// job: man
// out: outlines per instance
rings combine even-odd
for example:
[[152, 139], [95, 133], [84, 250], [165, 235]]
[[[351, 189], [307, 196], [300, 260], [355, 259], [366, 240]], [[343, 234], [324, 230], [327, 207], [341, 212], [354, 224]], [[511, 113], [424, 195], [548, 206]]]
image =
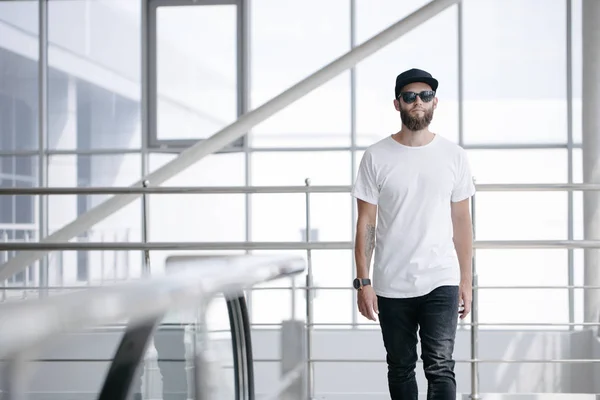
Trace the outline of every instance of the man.
[[[472, 285], [471, 263], [472, 255], [472, 231], [469, 200], [475, 191], [466, 154], [462, 148], [428, 129], [438, 102], [435, 96], [439, 82], [424, 70], [412, 69], [399, 74], [396, 80], [394, 105], [401, 118], [401, 130], [372, 145], [365, 151], [352, 192], [358, 203], [358, 215], [355, 251], [357, 275], [353, 285], [358, 291], [358, 308], [362, 315], [374, 321], [378, 315], [387, 356], [389, 392], [393, 400], [416, 400], [418, 393], [415, 371], [417, 359], [417, 329], [420, 337], [424, 372], [428, 382], [428, 399], [457, 399], [453, 354], [458, 316], [464, 318], [470, 312]], [[373, 252], [375, 253], [372, 285], [369, 271]]]

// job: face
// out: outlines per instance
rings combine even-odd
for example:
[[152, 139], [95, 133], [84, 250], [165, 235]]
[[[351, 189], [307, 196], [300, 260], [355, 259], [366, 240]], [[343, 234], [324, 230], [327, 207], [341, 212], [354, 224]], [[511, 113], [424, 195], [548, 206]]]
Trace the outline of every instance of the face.
[[[428, 127], [432, 120], [434, 111], [437, 106], [438, 99], [435, 96], [429, 99], [425, 96], [428, 101], [424, 101], [420, 96], [412, 96], [414, 100], [413, 102], [406, 102], [401, 94], [399, 98], [394, 100], [394, 104], [397, 111], [399, 111], [402, 123], [411, 131], [419, 131]], [[432, 90], [430, 86], [424, 83], [417, 82], [405, 86], [401, 91], [401, 93], [408, 93], [406, 92], [419, 93], [426, 92]]]

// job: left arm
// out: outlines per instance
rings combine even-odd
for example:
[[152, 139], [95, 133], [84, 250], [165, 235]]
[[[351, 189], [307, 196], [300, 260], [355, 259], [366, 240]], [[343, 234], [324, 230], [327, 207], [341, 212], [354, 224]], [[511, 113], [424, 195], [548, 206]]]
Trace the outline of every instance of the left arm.
[[459, 262], [460, 268], [460, 275], [459, 300], [464, 307], [464, 311], [461, 315], [461, 319], [465, 318], [469, 313], [471, 309], [472, 293], [472, 258], [473, 250], [472, 243], [473, 239], [472, 228], [472, 224], [469, 206], [470, 202], [468, 198], [461, 201], [451, 203], [451, 215], [453, 227], [453, 239]]

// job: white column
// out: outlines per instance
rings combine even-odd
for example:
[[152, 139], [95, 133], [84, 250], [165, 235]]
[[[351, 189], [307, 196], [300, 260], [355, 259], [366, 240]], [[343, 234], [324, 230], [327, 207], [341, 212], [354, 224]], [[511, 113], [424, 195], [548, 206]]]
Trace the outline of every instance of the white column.
[[[600, 0], [583, 0], [582, 7], [582, 48], [583, 52], [582, 91], [582, 111], [583, 177], [585, 183], [600, 183], [600, 40]], [[584, 192], [584, 233], [585, 239], [594, 240], [600, 240], [600, 192]], [[585, 250], [585, 262], [584, 285], [600, 286], [600, 249]], [[600, 309], [600, 290], [586, 290], [584, 298], [584, 312], [585, 322], [597, 322]]]

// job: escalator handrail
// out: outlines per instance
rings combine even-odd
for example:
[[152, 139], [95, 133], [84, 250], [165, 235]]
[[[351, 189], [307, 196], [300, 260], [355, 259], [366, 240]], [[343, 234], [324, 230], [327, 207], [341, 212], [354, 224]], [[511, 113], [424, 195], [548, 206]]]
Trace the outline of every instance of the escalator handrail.
[[173, 309], [198, 306], [220, 293], [234, 298], [245, 288], [268, 281], [304, 272], [305, 262], [302, 257], [241, 255], [216, 257], [198, 256], [174, 256], [167, 259], [166, 264], [169, 270], [177, 270], [163, 276], [128, 282], [104, 287], [45, 298], [41, 301], [31, 300], [0, 306], [0, 359], [10, 359], [38, 348], [59, 335], [97, 326], [118, 323], [128, 320], [130, 326], [156, 318]]

